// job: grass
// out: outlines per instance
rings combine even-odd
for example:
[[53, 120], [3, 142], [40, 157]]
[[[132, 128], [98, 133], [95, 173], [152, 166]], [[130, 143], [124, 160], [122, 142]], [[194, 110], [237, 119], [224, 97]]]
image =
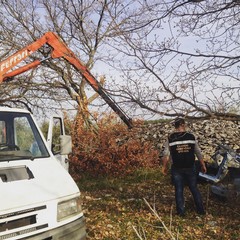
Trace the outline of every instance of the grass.
[[185, 193], [187, 214], [185, 218], [178, 217], [175, 213], [175, 203], [173, 186], [171, 185], [170, 178], [162, 175], [159, 168], [154, 170], [140, 170], [129, 176], [120, 178], [100, 177], [91, 177], [84, 175], [79, 183], [79, 187], [83, 196], [84, 207], [84, 211], [87, 221], [87, 225], [88, 239], [115, 240], [128, 240], [147, 239], [151, 240], [172, 239], [186, 240], [203, 239], [235, 240], [239, 239], [240, 225], [240, 204], [233, 201], [222, 202], [209, 194], [209, 186], [206, 184], [199, 185], [207, 211], [206, 216], [202, 217], [197, 215], [194, 210], [194, 206], [190, 192], [186, 188]]

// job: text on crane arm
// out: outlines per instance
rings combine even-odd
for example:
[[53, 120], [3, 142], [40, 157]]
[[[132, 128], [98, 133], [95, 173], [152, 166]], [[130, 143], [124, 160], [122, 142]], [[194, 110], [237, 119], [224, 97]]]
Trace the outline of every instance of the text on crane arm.
[[8, 59], [4, 61], [0, 64], [0, 71], [3, 72], [3, 71], [5, 72], [7, 71], [18, 64], [20, 62], [30, 55], [31, 55], [32, 51], [30, 51], [27, 49], [23, 51], [15, 54]]

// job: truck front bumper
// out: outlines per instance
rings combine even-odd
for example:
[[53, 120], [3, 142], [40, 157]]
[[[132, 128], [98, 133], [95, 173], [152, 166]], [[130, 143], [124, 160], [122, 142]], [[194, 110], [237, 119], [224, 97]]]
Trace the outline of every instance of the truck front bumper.
[[85, 240], [86, 238], [86, 232], [85, 219], [86, 218], [82, 217], [70, 223], [62, 226], [58, 228], [33, 236], [28, 238], [23, 238], [26, 240]]

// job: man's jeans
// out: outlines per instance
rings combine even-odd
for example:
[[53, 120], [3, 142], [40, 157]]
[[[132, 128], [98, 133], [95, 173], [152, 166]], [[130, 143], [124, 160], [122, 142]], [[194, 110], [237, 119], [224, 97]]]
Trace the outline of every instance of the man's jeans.
[[171, 170], [172, 174], [172, 178], [175, 188], [175, 196], [177, 212], [179, 215], [183, 215], [185, 211], [184, 196], [184, 185], [188, 186], [192, 194], [195, 204], [197, 213], [204, 214], [204, 209], [201, 195], [198, 189], [197, 184], [197, 175], [196, 168], [181, 169], [177, 169], [173, 167], [172, 168]]

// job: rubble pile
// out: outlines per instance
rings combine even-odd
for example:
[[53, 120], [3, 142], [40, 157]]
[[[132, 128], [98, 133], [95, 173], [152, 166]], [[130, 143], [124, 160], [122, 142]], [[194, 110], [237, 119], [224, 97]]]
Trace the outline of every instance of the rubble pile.
[[[239, 140], [240, 132], [240, 124], [231, 121], [221, 120], [213, 120], [194, 121], [190, 121], [187, 122], [188, 131], [193, 132], [197, 138], [205, 158], [209, 158], [213, 154], [217, 144], [226, 144], [235, 149], [240, 149], [240, 144]], [[148, 140], [154, 142], [155, 146], [161, 151], [168, 134], [174, 131], [174, 127], [168, 122], [161, 122], [159, 123], [149, 124], [142, 128], [141, 135], [143, 139]]]

